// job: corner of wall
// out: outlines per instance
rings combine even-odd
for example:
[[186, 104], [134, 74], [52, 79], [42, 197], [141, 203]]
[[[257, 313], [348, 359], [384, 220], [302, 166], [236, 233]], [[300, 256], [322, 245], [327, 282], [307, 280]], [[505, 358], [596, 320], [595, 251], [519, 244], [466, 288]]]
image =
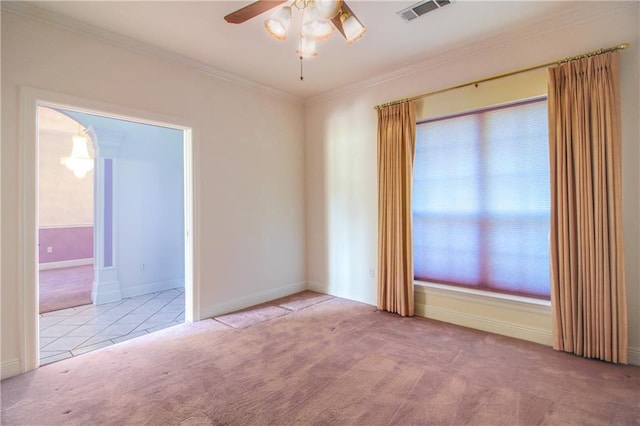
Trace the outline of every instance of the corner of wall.
[[329, 294], [328, 288], [325, 284], [318, 282], [306, 282], [305, 285], [305, 289], [319, 293], [325, 294]]
[[291, 295], [304, 290], [308, 288], [305, 282], [298, 282], [284, 285], [279, 287], [241, 297], [217, 304], [205, 310], [200, 317], [200, 320], [232, 312], [243, 309], [272, 300]]

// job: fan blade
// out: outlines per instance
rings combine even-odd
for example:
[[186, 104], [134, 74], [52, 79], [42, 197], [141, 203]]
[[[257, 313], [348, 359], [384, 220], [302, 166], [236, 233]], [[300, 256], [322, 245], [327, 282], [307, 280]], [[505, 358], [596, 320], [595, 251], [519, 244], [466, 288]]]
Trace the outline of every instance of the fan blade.
[[[338, 12], [331, 20], [332, 23], [335, 27], [342, 35], [346, 40], [346, 36], [345, 34], [340, 16], [342, 12]], [[346, 7], [346, 3], [343, 2], [343, 8]]]
[[288, 0], [258, 0], [246, 6], [231, 13], [224, 17], [225, 21], [229, 23], [238, 24], [242, 23], [271, 9], [287, 1]]

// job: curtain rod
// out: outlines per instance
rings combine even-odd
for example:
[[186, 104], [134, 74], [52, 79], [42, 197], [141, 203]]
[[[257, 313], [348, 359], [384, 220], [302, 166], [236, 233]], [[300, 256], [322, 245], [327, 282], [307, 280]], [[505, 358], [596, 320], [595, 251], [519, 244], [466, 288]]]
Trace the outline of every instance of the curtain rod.
[[494, 80], [542, 68], [549, 67], [553, 65], [558, 65], [576, 60], [599, 55], [606, 53], [626, 49], [629, 45], [629, 43], [623, 43], [618, 45], [593, 51], [570, 57], [517, 70], [461, 84], [430, 92], [424, 93], [407, 98], [396, 100], [382, 104], [376, 105], [374, 109], [378, 109], [405, 102], [417, 100], [422, 98], [449, 91]]

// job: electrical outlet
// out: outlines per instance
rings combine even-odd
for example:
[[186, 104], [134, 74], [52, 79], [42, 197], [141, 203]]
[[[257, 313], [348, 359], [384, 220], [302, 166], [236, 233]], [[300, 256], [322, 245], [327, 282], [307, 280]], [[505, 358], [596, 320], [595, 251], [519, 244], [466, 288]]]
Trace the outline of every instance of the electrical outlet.
[[52, 246], [48, 246], [47, 249], [47, 253], [53, 253], [53, 248]]
[[142, 263], [140, 265], [140, 271], [144, 271], [145, 269], [145, 265], [146, 264]]
[[371, 278], [372, 276], [372, 279], [375, 275], [375, 267], [374, 269], [373, 267], [369, 269], [369, 274]]

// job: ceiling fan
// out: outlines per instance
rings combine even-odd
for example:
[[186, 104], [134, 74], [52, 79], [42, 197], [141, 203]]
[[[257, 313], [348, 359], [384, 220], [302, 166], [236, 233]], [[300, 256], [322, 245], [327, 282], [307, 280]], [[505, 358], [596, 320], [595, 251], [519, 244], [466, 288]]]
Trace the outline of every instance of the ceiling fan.
[[287, 32], [292, 16], [292, 9], [302, 10], [302, 20], [300, 34], [299, 46], [296, 52], [300, 59], [317, 56], [315, 48], [315, 42], [330, 37], [335, 29], [343, 36], [348, 44], [352, 44], [363, 36], [367, 29], [343, 0], [258, 0], [225, 16], [225, 21], [229, 23], [238, 24], [245, 22], [284, 3], [290, 3], [275, 11], [265, 22], [265, 28], [270, 35], [279, 40], [287, 38]]

